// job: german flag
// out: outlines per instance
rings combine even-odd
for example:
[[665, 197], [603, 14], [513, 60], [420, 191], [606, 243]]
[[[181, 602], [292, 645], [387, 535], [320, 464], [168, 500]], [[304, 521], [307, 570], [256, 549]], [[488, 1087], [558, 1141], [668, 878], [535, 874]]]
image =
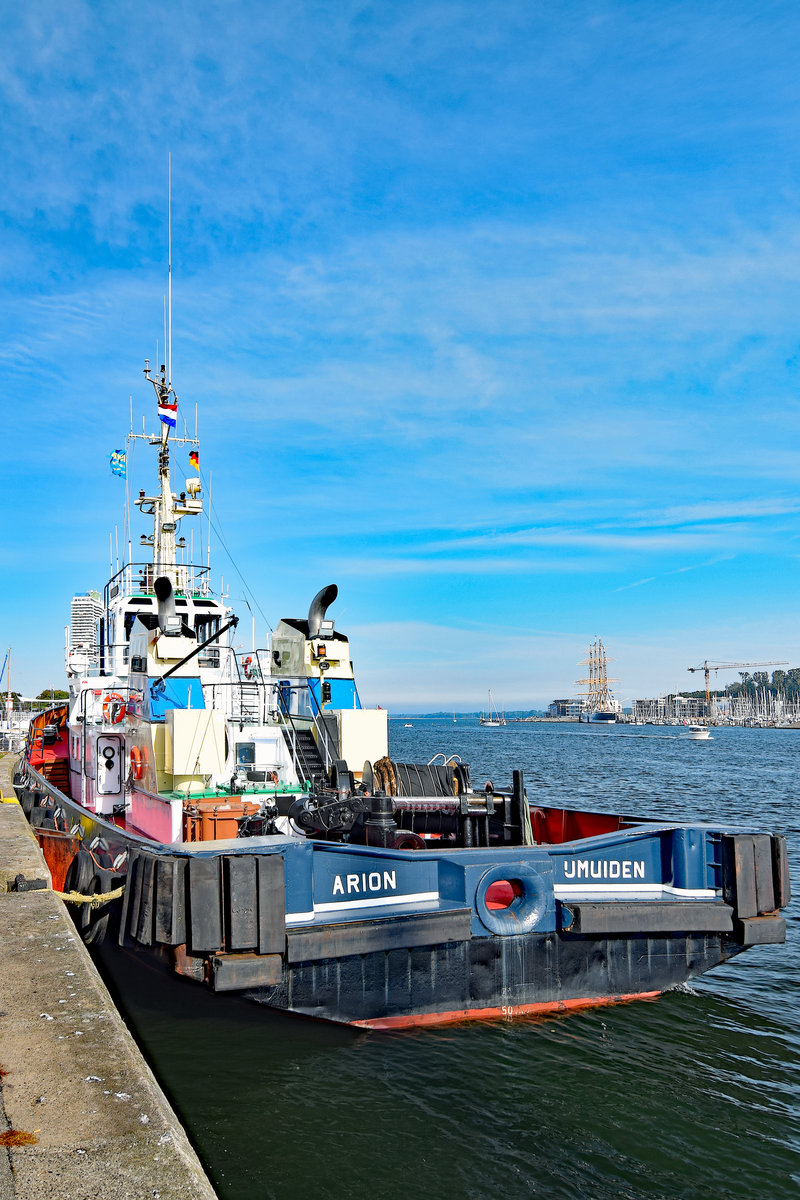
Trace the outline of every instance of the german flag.
[[189, 465], [199, 472], [199, 452], [195, 450], [191, 450], [189, 453]]

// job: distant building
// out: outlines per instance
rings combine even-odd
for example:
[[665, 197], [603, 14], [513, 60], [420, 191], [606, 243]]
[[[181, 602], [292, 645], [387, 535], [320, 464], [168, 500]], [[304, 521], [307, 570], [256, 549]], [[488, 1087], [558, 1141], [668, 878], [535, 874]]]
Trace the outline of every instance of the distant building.
[[686, 697], [679, 694], [672, 694], [655, 699], [642, 699], [634, 701], [631, 715], [634, 721], [659, 722], [675, 720], [692, 722], [706, 717], [706, 706], [704, 698]]
[[553, 717], [572, 717], [577, 719], [585, 709], [584, 701], [578, 699], [570, 698], [568, 699], [559, 699], [552, 701], [548, 707], [548, 716]]

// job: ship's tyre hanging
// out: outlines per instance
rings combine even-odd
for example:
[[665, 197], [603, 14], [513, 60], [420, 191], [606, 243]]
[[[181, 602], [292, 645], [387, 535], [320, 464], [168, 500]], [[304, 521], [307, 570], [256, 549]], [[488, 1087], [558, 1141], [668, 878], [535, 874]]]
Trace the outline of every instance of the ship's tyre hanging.
[[[539, 875], [529, 867], [521, 863], [490, 868], [481, 878], [476, 890], [475, 909], [482, 923], [490, 932], [503, 936], [510, 936], [529, 933], [538, 926], [546, 911], [548, 892]], [[486, 893], [492, 885], [502, 881], [509, 881], [515, 894], [511, 904], [501, 909], [489, 909], [486, 900]]]
[[88, 894], [88, 889], [95, 871], [95, 865], [90, 854], [85, 849], [79, 849], [67, 871], [65, 879], [65, 892], [74, 891], [81, 894]]
[[42, 805], [37, 803], [34, 795], [30, 816], [30, 824], [34, 829], [55, 830], [56, 824], [54, 817], [54, 809], [52, 805]]
[[[87, 905], [83, 905], [84, 913], [82, 918], [81, 935], [85, 943], [99, 945], [104, 941], [107, 935], [112, 916], [112, 905], [109, 903], [98, 909], [93, 909]], [[93, 877], [89, 890], [90, 894], [95, 895], [105, 894], [112, 890], [115, 882], [112, 871], [102, 871]]]
[[[85, 850], [80, 849], [68, 870], [65, 881], [65, 892], [74, 891], [82, 895], [101, 895], [112, 891], [115, 881], [112, 869], [104, 870], [105, 866], [111, 867], [110, 857], [106, 852], [96, 851], [94, 857]], [[109, 904], [96, 909], [85, 903], [73, 907], [73, 917], [85, 943], [99, 945], [104, 939], [107, 933], [111, 914]]]

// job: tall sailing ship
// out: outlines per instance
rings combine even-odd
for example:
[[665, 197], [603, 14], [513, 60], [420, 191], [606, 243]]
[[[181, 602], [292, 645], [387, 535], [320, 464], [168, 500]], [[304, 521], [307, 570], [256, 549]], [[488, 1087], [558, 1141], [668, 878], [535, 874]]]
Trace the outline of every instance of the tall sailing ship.
[[590, 644], [587, 655], [579, 665], [589, 667], [588, 677], [575, 681], [579, 684], [588, 686], [588, 690], [579, 694], [586, 696], [584, 708], [585, 719], [590, 723], [615, 724], [620, 711], [620, 706], [609, 685], [617, 680], [609, 678], [607, 667], [609, 660], [602, 640], [598, 637]]

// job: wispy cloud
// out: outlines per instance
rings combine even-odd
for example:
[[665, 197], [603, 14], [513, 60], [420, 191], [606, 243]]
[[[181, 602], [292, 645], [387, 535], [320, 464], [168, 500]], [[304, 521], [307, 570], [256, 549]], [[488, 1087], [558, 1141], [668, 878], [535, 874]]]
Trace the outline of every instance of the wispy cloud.
[[633, 588], [637, 588], [650, 583], [655, 582], [655, 576], [651, 576], [622, 586], [615, 589], [616, 592], [622, 592]]
[[689, 505], [668, 507], [660, 512], [652, 511], [640, 520], [649, 525], [687, 525], [712, 521], [719, 522], [727, 522], [739, 520], [758, 520], [765, 518], [794, 514], [800, 512], [800, 501], [778, 498], [758, 498], [739, 500], [732, 498], [716, 501], [702, 501]]

